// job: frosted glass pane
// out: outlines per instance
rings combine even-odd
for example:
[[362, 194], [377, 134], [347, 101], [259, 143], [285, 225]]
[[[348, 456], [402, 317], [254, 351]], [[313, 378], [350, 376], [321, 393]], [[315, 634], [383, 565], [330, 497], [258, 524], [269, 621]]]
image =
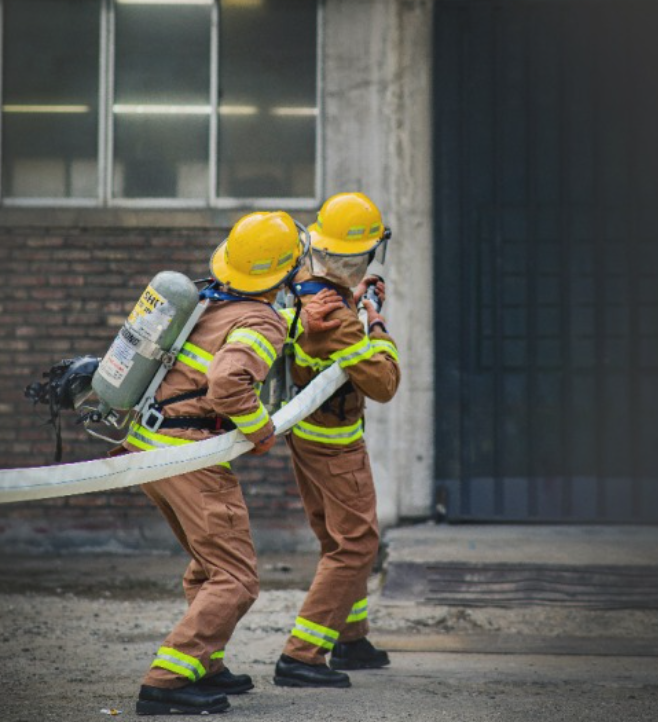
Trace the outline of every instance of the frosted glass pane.
[[220, 48], [220, 105], [218, 155], [218, 186], [220, 195], [230, 197], [314, 197], [316, 122], [316, 44], [317, 5], [307, 0], [278, 0], [249, 7], [227, 2], [222, 4]]
[[115, 173], [114, 196], [130, 198], [196, 198], [202, 200], [208, 198], [208, 172], [210, 112], [210, 51], [211, 5], [124, 5], [118, 4], [116, 10], [115, 94], [113, 111], [115, 164], [121, 165], [121, 173]]
[[98, 0], [6, 0], [4, 4], [3, 34], [3, 191], [6, 197], [95, 197], [98, 191], [97, 166], [99, 41], [100, 4]]

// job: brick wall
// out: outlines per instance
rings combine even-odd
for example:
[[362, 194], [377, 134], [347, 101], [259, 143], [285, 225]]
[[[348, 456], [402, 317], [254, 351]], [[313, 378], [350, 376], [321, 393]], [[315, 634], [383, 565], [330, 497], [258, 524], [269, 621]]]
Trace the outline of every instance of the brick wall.
[[[59, 359], [90, 353], [102, 356], [147, 283], [159, 270], [179, 270], [194, 279], [208, 276], [208, 258], [223, 234], [215, 228], [162, 230], [158, 229], [0, 228], [0, 338], [0, 468], [13, 468], [53, 464], [54, 436], [52, 427], [44, 424], [48, 410], [40, 404], [35, 410], [23, 395], [23, 388]], [[159, 519], [139, 489], [129, 489], [21, 504], [0, 505], [0, 543], [46, 544], [94, 544], [94, 539], [125, 546], [161, 545], [165, 539]], [[266, 458], [244, 457], [235, 462], [254, 524], [288, 530], [294, 537], [305, 523], [284, 443], [280, 442]], [[74, 412], [63, 412], [64, 462], [99, 458], [109, 445], [90, 438], [75, 422]]]

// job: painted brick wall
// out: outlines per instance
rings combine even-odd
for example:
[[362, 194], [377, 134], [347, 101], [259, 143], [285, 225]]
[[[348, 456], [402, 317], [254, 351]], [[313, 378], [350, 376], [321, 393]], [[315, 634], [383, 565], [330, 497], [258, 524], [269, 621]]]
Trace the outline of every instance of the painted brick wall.
[[[90, 353], [102, 356], [145, 286], [158, 271], [169, 269], [181, 271], [194, 279], [207, 276], [209, 255], [224, 234], [215, 228], [163, 230], [159, 229], [29, 228], [0, 229], [0, 339], [0, 468], [13, 468], [53, 464], [54, 436], [52, 427], [43, 424], [47, 416], [45, 405], [34, 408], [23, 396], [23, 388], [59, 359]], [[147, 539], [146, 523], [154, 513], [144, 495], [136, 488], [107, 493], [0, 506], [0, 544], [3, 532], [19, 523], [36, 534], [48, 534], [56, 528], [63, 533], [68, 525], [79, 532], [110, 531], [114, 528], [119, 536], [136, 523]], [[304, 523], [285, 444], [281, 440], [266, 458], [244, 457], [235, 463], [253, 520], [282, 521], [288, 527]], [[70, 462], [101, 457], [109, 447], [103, 442], [92, 440], [75, 422], [75, 413], [63, 413], [64, 461]]]

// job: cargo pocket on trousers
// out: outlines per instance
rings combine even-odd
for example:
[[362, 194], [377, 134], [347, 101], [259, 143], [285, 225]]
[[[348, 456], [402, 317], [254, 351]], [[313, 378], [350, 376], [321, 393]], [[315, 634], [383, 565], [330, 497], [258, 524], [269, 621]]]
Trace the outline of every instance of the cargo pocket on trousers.
[[227, 489], [212, 491], [203, 491], [201, 495], [204, 524], [206, 533], [213, 536], [222, 536], [249, 528], [247, 512], [239, 485]]
[[330, 474], [329, 491], [338, 498], [353, 504], [355, 509], [360, 510], [366, 509], [372, 502], [374, 495], [374, 487], [369, 463], [366, 455], [361, 451], [357, 453], [343, 453], [329, 460], [328, 467]]

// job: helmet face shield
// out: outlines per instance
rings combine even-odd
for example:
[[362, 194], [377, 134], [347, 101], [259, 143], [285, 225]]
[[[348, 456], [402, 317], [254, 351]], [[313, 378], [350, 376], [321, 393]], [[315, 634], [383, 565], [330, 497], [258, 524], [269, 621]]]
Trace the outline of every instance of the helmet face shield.
[[323, 249], [318, 249], [311, 246], [311, 252], [309, 256], [309, 265], [312, 275], [321, 277], [338, 284], [350, 288], [356, 287], [366, 275], [368, 267], [373, 261], [384, 264], [386, 256], [388, 241], [391, 235], [390, 229], [386, 228], [382, 237], [372, 249], [359, 254], [343, 254], [331, 253]]
[[387, 252], [388, 242], [391, 237], [391, 230], [386, 226], [383, 236], [374, 249], [370, 251], [370, 262], [375, 261], [382, 265], [385, 263]]
[[317, 250], [312, 248], [310, 256], [310, 266], [312, 275], [321, 277], [345, 287], [353, 288], [365, 277], [370, 260], [370, 252], [357, 255], [339, 255]]

